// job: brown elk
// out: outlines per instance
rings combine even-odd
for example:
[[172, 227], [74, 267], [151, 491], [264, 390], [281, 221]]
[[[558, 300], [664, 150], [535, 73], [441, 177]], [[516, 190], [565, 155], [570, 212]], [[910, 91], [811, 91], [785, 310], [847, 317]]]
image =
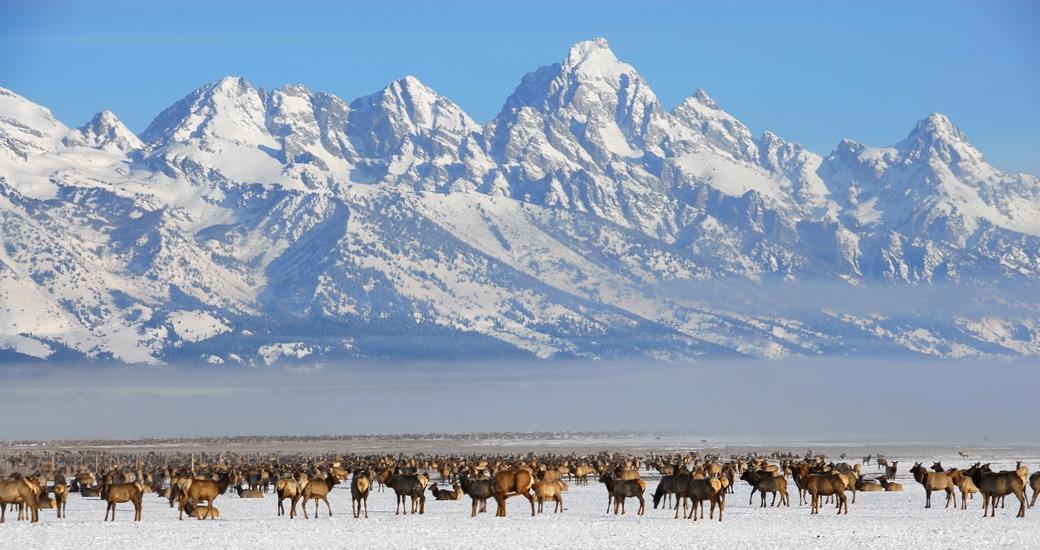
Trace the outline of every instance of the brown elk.
[[203, 505], [201, 506], [197, 506], [191, 502], [187, 502], [185, 505], [185, 512], [191, 517], [201, 520], [208, 516], [214, 519], [219, 519], [220, 513], [217, 508]]
[[873, 480], [862, 479], [857, 480], [857, 490], [863, 492], [881, 492], [885, 491], [882, 485], [877, 481]]
[[562, 493], [566, 491], [567, 487], [565, 483], [559, 480], [547, 481], [535, 481], [532, 486], [534, 493], [534, 497], [538, 504], [538, 513], [543, 513], [543, 506], [545, 501], [552, 500], [555, 504], [554, 509], [554, 513], [563, 511], [564, 507], [562, 497]]
[[961, 510], [967, 510], [968, 499], [975, 493], [979, 493], [971, 477], [965, 475], [963, 470], [955, 469], [957, 468], [944, 469], [940, 462], [934, 462], [932, 468], [934, 472], [946, 472], [951, 478], [954, 484], [961, 491]]
[[307, 512], [307, 502], [313, 499], [315, 506], [315, 519], [317, 519], [321, 500], [325, 502], [330, 518], [332, 515], [331, 506], [328, 500], [328, 494], [331, 490], [339, 481], [337, 477], [329, 473], [326, 477], [310, 478], [306, 484], [302, 488], [300, 495], [303, 501], [302, 508], [304, 513], [305, 519], [309, 519]]
[[27, 508], [33, 524], [39, 521], [38, 510], [38, 497], [40, 493], [39, 488], [36, 484], [18, 475], [11, 479], [0, 480], [0, 523], [4, 523], [7, 504], [18, 506], [19, 511], [18, 520], [24, 519]]
[[367, 500], [371, 487], [371, 476], [370, 472], [366, 470], [358, 469], [354, 473], [351, 483], [352, 511], [355, 518], [359, 518], [363, 507], [364, 507], [364, 515], [366, 519], [368, 518], [367, 511]]
[[107, 503], [105, 521], [109, 520], [109, 512], [111, 512], [111, 521], [115, 520], [116, 505], [119, 503], [131, 502], [133, 504], [135, 511], [134, 521], [140, 521], [142, 509], [142, 496], [143, 492], [140, 485], [133, 483], [120, 483], [118, 484], [109, 484], [104, 487], [105, 499]]
[[235, 487], [236, 492], [240, 498], [263, 498], [264, 494], [261, 489], [244, 488], [240, 485]]
[[843, 508], [846, 515], [848, 512], [848, 502], [845, 494], [847, 479], [846, 477], [836, 472], [828, 472], [830, 473], [811, 474], [802, 482], [811, 496], [811, 514], [818, 514], [821, 502], [821, 496], [835, 496], [838, 501], [838, 514], [842, 514]]
[[53, 490], [55, 497], [58, 518], [65, 518], [69, 491], [64, 478], [65, 477], [59, 476], [55, 479]]
[[439, 489], [437, 483], [434, 483], [428, 488], [434, 496], [436, 500], [450, 500], [452, 501], [461, 499], [463, 493], [461, 487], [456, 483], [452, 483], [452, 490], [444, 489]]
[[946, 507], [949, 507], [951, 501], [956, 508], [956, 497], [954, 491], [955, 485], [950, 475], [945, 472], [931, 472], [927, 470], [918, 461], [910, 471], [916, 481], [924, 487], [926, 494], [926, 504], [925, 508], [931, 508], [931, 493], [937, 490], [941, 490], [945, 491], [947, 496], [946, 503]]
[[[221, 474], [217, 480], [198, 478], [186, 478], [181, 481], [180, 485], [179, 506], [180, 510], [179, 519], [183, 519], [184, 505], [190, 501], [197, 505], [206, 500], [209, 511], [214, 509], [213, 501], [220, 495], [224, 493], [230, 485], [231, 479], [227, 474]], [[211, 514], [204, 516], [210, 519], [214, 519]]]
[[781, 499], [781, 505], [789, 506], [789, 497], [787, 489], [787, 480], [781, 475], [775, 475], [772, 472], [760, 470], [747, 470], [739, 478], [748, 482], [752, 489], [749, 499], [749, 506], [756, 490], [761, 493], [761, 507], [766, 507], [766, 493], [772, 493], [773, 498], [770, 506], [775, 506], [778, 492]]
[[496, 517], [506, 517], [506, 505], [507, 499], [513, 496], [522, 496], [529, 501], [531, 508], [531, 515], [535, 516], [535, 497], [530, 493], [534, 480], [531, 471], [524, 468], [510, 468], [495, 473], [492, 480], [492, 489], [497, 506]]
[[887, 478], [883, 477], [878, 478], [878, 481], [886, 492], [901, 492], [903, 489], [903, 485], [899, 483], [895, 482], [890, 482]]
[[275, 485], [275, 489], [277, 500], [278, 517], [285, 514], [284, 507], [284, 500], [290, 499], [290, 510], [288, 515], [290, 519], [294, 518], [296, 506], [300, 498], [300, 486], [298, 481], [291, 477], [279, 478]]
[[[983, 497], [983, 504], [984, 516], [995, 517], [996, 504], [995, 499], [1013, 493], [1020, 502], [1020, 507], [1016, 517], [1025, 517], [1026, 503], [1025, 487], [1027, 482], [1028, 468], [1021, 466], [1016, 470], [996, 472], [984, 471], [985, 466], [981, 466], [977, 463], [964, 472], [971, 478]], [[990, 511], [987, 513], [987, 507], [991, 504]]]

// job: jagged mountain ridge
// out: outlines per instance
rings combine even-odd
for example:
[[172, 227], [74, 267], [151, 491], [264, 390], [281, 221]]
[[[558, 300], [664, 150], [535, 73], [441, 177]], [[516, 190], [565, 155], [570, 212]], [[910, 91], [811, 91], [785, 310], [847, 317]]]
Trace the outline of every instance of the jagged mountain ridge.
[[992, 167], [947, 118], [933, 113], [897, 145], [876, 149], [845, 140], [827, 157], [767, 132], [757, 137], [702, 90], [667, 111], [634, 68], [618, 60], [604, 39], [576, 43], [563, 61], [526, 75], [496, 118], [482, 127], [451, 101], [409, 76], [352, 102], [295, 85], [267, 91], [233, 76], [199, 88], [157, 116], [139, 138], [106, 110], [79, 129], [67, 128], [43, 108], [0, 88], [0, 238], [0, 357], [109, 357], [126, 362], [188, 361], [263, 363], [349, 356], [438, 357], [442, 355], [568, 357], [649, 356], [663, 358], [879, 353], [960, 356], [1034, 354], [1040, 351], [1040, 326], [1035, 309], [1004, 316], [867, 315], [845, 311], [763, 312], [664, 290], [681, 281], [838, 281], [842, 284], [896, 283], [965, 285], [1040, 282], [1040, 185], [1032, 175], [1007, 175]]

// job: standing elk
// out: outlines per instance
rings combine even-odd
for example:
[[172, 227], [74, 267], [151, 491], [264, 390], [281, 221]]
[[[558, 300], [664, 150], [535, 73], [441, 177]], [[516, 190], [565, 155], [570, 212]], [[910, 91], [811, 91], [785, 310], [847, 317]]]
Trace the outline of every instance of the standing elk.
[[775, 475], [771, 472], [752, 470], [749, 469], [740, 476], [740, 479], [749, 483], [752, 488], [749, 498], [749, 506], [756, 490], [761, 493], [761, 503], [760, 507], [766, 507], [766, 493], [772, 493], [772, 501], [770, 506], [776, 505], [777, 494], [779, 493], [782, 506], [789, 506], [789, 497], [787, 489], [787, 480], [781, 475]]
[[423, 515], [425, 508], [425, 490], [422, 482], [420, 478], [417, 474], [409, 474], [395, 473], [388, 480], [388, 485], [395, 491], [397, 505], [395, 507], [395, 516], [402, 512], [408, 515], [407, 499], [411, 498], [410, 509], [412, 514], [416, 514], [418, 505], [418, 513]]
[[107, 503], [105, 521], [109, 520], [109, 512], [111, 512], [111, 521], [115, 520], [116, 505], [119, 503], [131, 502], [133, 504], [135, 511], [134, 521], [140, 521], [142, 510], [142, 496], [143, 492], [140, 486], [135, 483], [120, 483], [118, 484], [109, 484], [104, 487], [105, 499]]
[[[1026, 503], [1025, 487], [1027, 482], [1028, 468], [1021, 466], [1016, 470], [999, 472], [985, 471], [986, 466], [981, 466], [977, 463], [964, 472], [971, 478], [983, 497], [983, 504], [984, 516], [995, 517], [996, 503], [996, 498], [1005, 496], [1013, 493], [1020, 502], [1020, 507], [1016, 517], [1025, 517]], [[989, 512], [986, 511], [989, 505]]]
[[532, 486], [535, 498], [538, 504], [537, 507], [538, 514], [543, 512], [544, 501], [552, 500], [555, 504], [553, 513], [562, 512], [564, 508], [562, 497], [562, 493], [566, 491], [567, 487], [565, 483], [559, 480], [534, 482]]
[[277, 501], [277, 508], [278, 516], [285, 515], [284, 506], [284, 500], [290, 499], [290, 510], [288, 515], [290, 519], [294, 518], [296, 513], [296, 505], [300, 498], [300, 486], [298, 481], [294, 478], [290, 476], [278, 479], [275, 485], [275, 490]]
[[4, 523], [7, 504], [18, 506], [19, 513], [17, 518], [22, 521], [25, 517], [26, 508], [33, 524], [39, 521], [38, 510], [38, 497], [40, 493], [39, 487], [34, 483], [18, 474], [11, 479], [0, 480], [0, 524]]
[[307, 502], [313, 500], [315, 505], [315, 519], [317, 519], [321, 501], [325, 502], [330, 518], [332, 514], [331, 506], [328, 500], [328, 494], [331, 490], [339, 481], [337, 477], [329, 473], [326, 477], [310, 478], [305, 486], [303, 486], [301, 491], [302, 507], [304, 513], [305, 519], [309, 519], [307, 512]]
[[918, 461], [910, 471], [916, 481], [924, 487], [926, 494], [926, 504], [925, 508], [931, 508], [931, 494], [933, 491], [942, 490], [946, 492], [946, 507], [948, 508], [951, 502], [956, 508], [956, 497], [954, 491], [955, 485], [950, 475], [945, 472], [931, 472], [927, 470]]
[[848, 502], [845, 493], [847, 478], [836, 472], [816, 474], [809, 474], [808, 478], [804, 482], [808, 492], [811, 496], [811, 514], [818, 514], [821, 502], [821, 496], [835, 496], [838, 502], [837, 506], [838, 510], [838, 514], [842, 514], [843, 508], [846, 515], [848, 512]]
[[1029, 506], [1032, 507], [1035, 505], [1037, 498], [1038, 494], [1040, 494], [1040, 471], [1037, 471], [1030, 476], [1029, 480], [1029, 484], [1033, 491], [1033, 494]]
[[522, 496], [529, 501], [531, 509], [531, 516], [535, 515], [535, 498], [530, 492], [534, 482], [532, 472], [524, 468], [510, 468], [495, 473], [492, 482], [493, 493], [497, 505], [496, 517], [506, 517], [506, 507], [507, 499], [514, 496]]
[[608, 491], [608, 514], [611, 501], [613, 502], [614, 514], [617, 515], [620, 509], [621, 516], [625, 513], [624, 501], [628, 498], [637, 498], [640, 504], [637, 515], [643, 515], [645, 512], [645, 500], [643, 494], [646, 488], [646, 483], [641, 479], [615, 479], [611, 472], [606, 472], [600, 476], [600, 482], [604, 483]]
[[479, 512], [486, 512], [486, 507], [487, 499], [493, 496], [492, 480], [484, 478], [475, 479], [471, 479], [467, 471], [463, 471], [459, 476], [459, 484], [465, 494], [471, 497], [471, 517], [476, 517], [479, 507]]
[[204, 516], [210, 519], [215, 519], [212, 514], [214, 500], [226, 491], [230, 485], [231, 480], [228, 474], [221, 474], [217, 480], [200, 478], [186, 478], [181, 481], [180, 487], [179, 506], [180, 510], [179, 519], [183, 519], [184, 508], [187, 502], [193, 502], [196, 506], [205, 500], [208, 506], [207, 510], [208, 514]]
[[364, 507], [364, 515], [366, 519], [368, 518], [367, 511], [367, 501], [371, 487], [371, 475], [368, 470], [356, 469], [354, 472], [351, 484], [352, 512], [355, 518], [359, 518]]

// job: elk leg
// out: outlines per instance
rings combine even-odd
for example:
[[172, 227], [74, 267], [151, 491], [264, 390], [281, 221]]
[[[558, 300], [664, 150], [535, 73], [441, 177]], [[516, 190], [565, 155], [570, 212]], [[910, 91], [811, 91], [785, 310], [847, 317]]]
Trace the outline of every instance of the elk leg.
[[323, 497], [324, 502], [326, 503], [330, 518], [332, 515], [331, 507], [328, 500], [327, 501], [327, 497]]

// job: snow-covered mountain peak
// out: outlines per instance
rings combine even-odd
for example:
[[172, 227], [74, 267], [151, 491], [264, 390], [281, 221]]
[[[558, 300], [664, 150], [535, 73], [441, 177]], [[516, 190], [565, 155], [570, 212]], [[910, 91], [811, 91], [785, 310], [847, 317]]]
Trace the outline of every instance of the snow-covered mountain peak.
[[562, 65], [562, 69], [564, 73], [574, 72], [589, 76], [610, 77], [616, 78], [621, 74], [633, 71], [632, 67], [618, 60], [605, 38], [597, 38], [591, 40], [581, 41], [571, 47]]
[[361, 112], [381, 111], [388, 118], [396, 133], [405, 132], [417, 133], [433, 130], [443, 130], [464, 133], [479, 132], [481, 128], [454, 102], [442, 96], [413, 76], [409, 75], [392, 82], [374, 94], [360, 98], [351, 103], [351, 109]]
[[143, 148], [144, 144], [137, 135], [130, 131], [116, 115], [111, 110], [105, 110], [98, 113], [83, 126], [72, 132], [64, 139], [64, 144], [83, 146], [106, 150], [112, 152], [120, 152], [124, 153]]
[[969, 141], [966, 135], [949, 120], [946, 116], [939, 113], [932, 113], [926, 118], [917, 122], [915, 127], [908, 136], [896, 146], [908, 160], [927, 159], [934, 158], [946, 164], [971, 163], [979, 163], [984, 162], [983, 156]]
[[0, 87], [0, 152], [14, 159], [26, 161], [30, 155], [52, 150], [60, 144], [60, 140], [69, 132], [68, 128], [56, 119], [48, 109], [30, 101], [8, 89]]
[[242, 77], [228, 76], [213, 83], [200, 87], [158, 115], [142, 134], [143, 140], [153, 145], [157, 142], [183, 142], [195, 139], [221, 139], [241, 143], [268, 142], [264, 128], [264, 102], [260, 92]]
[[768, 131], [757, 136], [701, 89], [667, 113], [637, 70], [618, 60], [604, 39], [578, 43], [560, 60], [525, 76], [496, 119], [482, 129], [457, 105], [410, 75], [352, 102], [296, 84], [264, 91], [235, 76], [199, 87], [158, 116], [145, 133], [145, 150], [126, 155], [141, 144], [113, 114], [104, 111], [79, 130], [70, 130], [40, 106], [0, 88], [0, 357], [103, 355], [131, 362], [193, 361], [269, 364], [280, 357], [301, 359], [460, 353], [483, 357], [501, 350], [545, 357], [608, 357], [635, 354], [682, 359], [711, 353], [764, 356], [911, 352], [949, 357], [1040, 353], [1040, 327], [1033, 308], [991, 319], [931, 317], [899, 313], [891, 318], [801, 307], [789, 313], [666, 291], [665, 284], [710, 280], [953, 283], [1040, 282], [1040, 181], [1030, 175], [1009, 176], [989, 166], [948, 118], [931, 115], [898, 144], [872, 148], [847, 140], [825, 159]]
[[690, 99], [695, 100], [704, 106], [711, 109], [720, 109], [720, 108], [713, 98], [702, 88], [698, 88]]
[[754, 162], [758, 156], [758, 148], [750, 131], [741, 121], [721, 108], [717, 102], [702, 89], [698, 89], [695, 94], [685, 99], [672, 110], [672, 118], [682, 127], [693, 132], [686, 132], [685, 138], [696, 143], [704, 140], [721, 151], [743, 161]]

